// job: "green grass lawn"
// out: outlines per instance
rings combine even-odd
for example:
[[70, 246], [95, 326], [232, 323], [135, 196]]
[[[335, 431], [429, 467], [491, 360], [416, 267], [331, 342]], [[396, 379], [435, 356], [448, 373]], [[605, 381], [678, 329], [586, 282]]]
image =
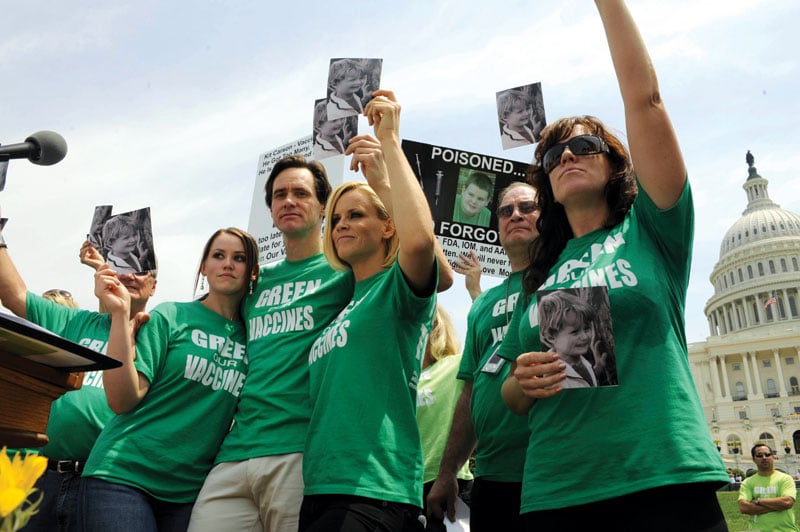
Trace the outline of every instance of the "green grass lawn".
[[[731, 532], [746, 530], [750, 530], [749, 516], [742, 514], [739, 510], [737, 501], [738, 497], [738, 491], [732, 491], [728, 492], [717, 492], [721, 507], [725, 516], [728, 527]], [[798, 520], [798, 509], [796, 504], [794, 508], [795, 514], [795, 520], [800, 524]]]

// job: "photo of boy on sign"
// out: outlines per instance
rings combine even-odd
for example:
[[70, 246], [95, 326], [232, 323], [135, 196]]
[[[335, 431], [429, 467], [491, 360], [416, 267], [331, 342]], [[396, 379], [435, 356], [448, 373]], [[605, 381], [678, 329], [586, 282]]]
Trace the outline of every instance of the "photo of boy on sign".
[[462, 185], [460, 176], [459, 183], [460, 193], [456, 195], [455, 207], [453, 212], [452, 221], [485, 227], [489, 227], [491, 219], [491, 212], [488, 206], [493, 196], [495, 176], [483, 172], [466, 169], [462, 169], [462, 175], [466, 170], [467, 176]]

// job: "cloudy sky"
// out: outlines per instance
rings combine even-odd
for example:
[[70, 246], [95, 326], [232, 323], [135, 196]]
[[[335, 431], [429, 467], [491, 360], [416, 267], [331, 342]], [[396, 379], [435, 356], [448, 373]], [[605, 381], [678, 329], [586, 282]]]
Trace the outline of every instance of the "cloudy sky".
[[[622, 107], [600, 21], [592, 2], [572, 0], [560, 2], [411, 1], [396, 3], [352, 1], [333, 11], [329, 2], [295, 2], [272, 8], [273, 1], [141, 1], [131, 2], [16, 2], [4, 7], [0, 30], [0, 144], [20, 142], [32, 132], [45, 129], [61, 132], [69, 144], [69, 155], [56, 166], [41, 167], [13, 160], [0, 202], [3, 216], [11, 219], [4, 233], [14, 260], [31, 290], [38, 292], [57, 287], [72, 290], [82, 307], [95, 308], [90, 270], [78, 263], [78, 249], [89, 227], [94, 205], [112, 204], [116, 213], [150, 206], [161, 274], [154, 302], [189, 299], [203, 244], [215, 228], [247, 225], [259, 154], [310, 133], [314, 99], [324, 98], [328, 64], [333, 57], [383, 57], [382, 87], [394, 89], [403, 107], [401, 133], [404, 138], [524, 161], [532, 159], [533, 146], [502, 151], [496, 121], [495, 92], [508, 88], [541, 81], [548, 121], [565, 115], [594, 114], [624, 134]], [[708, 278], [719, 256], [720, 239], [745, 208], [746, 150], [752, 150], [759, 173], [770, 181], [770, 197], [786, 209], [800, 212], [800, 142], [795, 131], [800, 109], [796, 24], [800, 17], [800, 3], [793, 0], [629, 1], [647, 43], [683, 150], [694, 192], [697, 219], [692, 276], [686, 311], [688, 341], [701, 341], [709, 334], [703, 306], [713, 292]], [[463, 333], [469, 301], [461, 277], [441, 298]], [[485, 287], [499, 280], [484, 279]]]

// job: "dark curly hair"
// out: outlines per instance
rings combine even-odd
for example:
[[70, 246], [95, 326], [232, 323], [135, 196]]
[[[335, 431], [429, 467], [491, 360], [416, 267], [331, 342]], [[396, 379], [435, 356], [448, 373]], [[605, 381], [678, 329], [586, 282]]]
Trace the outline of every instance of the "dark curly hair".
[[608, 145], [609, 151], [606, 155], [609, 160], [611, 168], [611, 176], [605, 188], [605, 196], [610, 213], [603, 227], [610, 228], [620, 223], [629, 210], [637, 194], [637, 188], [632, 165], [628, 151], [620, 140], [596, 117], [586, 115], [558, 119], [543, 130], [534, 155], [534, 161], [527, 171], [528, 182], [537, 189], [537, 205], [540, 211], [537, 226], [540, 236], [530, 244], [530, 264], [524, 275], [524, 291], [529, 295], [536, 291], [546, 279], [550, 269], [557, 261], [567, 242], [574, 236], [562, 205], [556, 202], [549, 178], [542, 165], [543, 158], [548, 149], [569, 136], [578, 125], [583, 126], [587, 134], [597, 135]]
[[316, 195], [320, 204], [324, 206], [332, 190], [325, 168], [320, 162], [306, 159], [305, 157], [298, 155], [290, 155], [284, 157], [277, 161], [271, 171], [265, 184], [265, 201], [268, 208], [271, 208], [274, 183], [278, 175], [283, 171], [290, 168], [303, 168], [308, 170], [313, 176]]

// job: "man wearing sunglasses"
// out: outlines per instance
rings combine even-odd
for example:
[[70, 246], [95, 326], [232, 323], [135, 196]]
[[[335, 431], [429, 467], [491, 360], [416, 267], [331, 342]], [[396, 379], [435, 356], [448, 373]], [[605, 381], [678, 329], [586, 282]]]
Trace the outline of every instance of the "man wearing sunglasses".
[[[47, 469], [34, 486], [44, 494], [38, 511], [25, 526], [25, 532], [48, 531], [74, 531], [77, 525], [78, 495], [83, 467], [94, 442], [107, 421], [114, 415], [107, 403], [103, 386], [102, 371], [85, 372], [81, 388], [66, 393], [53, 402], [46, 430], [50, 442], [38, 452], [49, 459]], [[30, 292], [10, 258], [6, 244], [2, 242], [0, 246], [0, 302], [12, 313], [69, 340], [99, 352], [105, 353], [111, 323], [109, 315], [77, 308], [71, 308]], [[120, 279], [131, 294], [131, 318], [144, 311], [149, 298], [154, 294], [156, 283], [156, 270], [148, 272], [120, 275]], [[81, 249], [81, 262], [96, 269], [104, 262], [99, 252], [86, 242]], [[63, 299], [68, 292], [59, 289], [58, 294]]]
[[[538, 235], [536, 223], [538, 217], [535, 189], [526, 183], [515, 182], [500, 193], [497, 214], [500, 241], [510, 262], [511, 275], [501, 283], [476, 297], [468, 314], [468, 324], [461, 364], [457, 377], [465, 382], [455, 410], [450, 433], [437, 478], [427, 498], [429, 522], [442, 520], [444, 511], [452, 522], [455, 517], [455, 503], [458, 490], [456, 474], [474, 450], [476, 463], [475, 476], [470, 497], [470, 529], [474, 532], [501, 530], [513, 532], [523, 530], [519, 513], [523, 466], [528, 440], [527, 420], [510, 412], [502, 400], [500, 389], [511, 365], [495, 354], [504, 336], [522, 285], [522, 275], [529, 262], [528, 246]], [[457, 262], [456, 271], [462, 273], [466, 270]], [[466, 264], [462, 255], [461, 264]]]
[[757, 467], [757, 473], [745, 479], [741, 485], [738, 502], [740, 510], [743, 514], [750, 515], [750, 521], [754, 529], [781, 532], [791, 531], [796, 532], [800, 530], [796, 524], [793, 508], [796, 496], [796, 488], [794, 479], [790, 475], [774, 469], [775, 454], [767, 444], [757, 443], [751, 450], [751, 455]]

